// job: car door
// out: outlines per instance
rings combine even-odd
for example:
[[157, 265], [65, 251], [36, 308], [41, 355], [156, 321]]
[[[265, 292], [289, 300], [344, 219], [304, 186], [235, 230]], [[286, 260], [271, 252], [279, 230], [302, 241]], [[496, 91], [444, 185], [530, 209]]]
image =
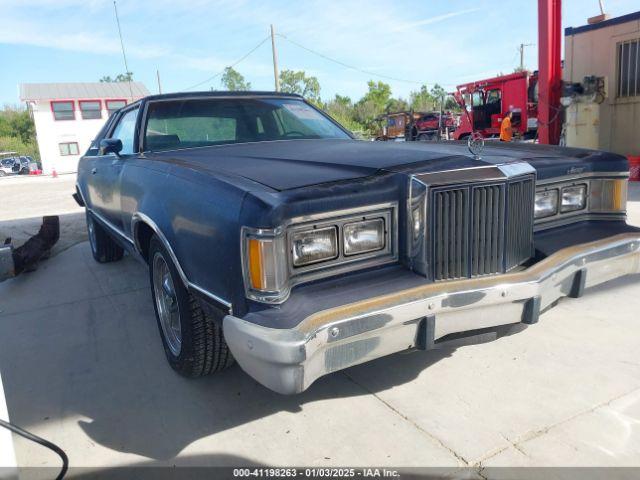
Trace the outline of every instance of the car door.
[[92, 208], [105, 220], [122, 233], [123, 229], [121, 211], [121, 204], [120, 185], [123, 166], [127, 159], [137, 155], [135, 148], [135, 137], [139, 107], [136, 105], [122, 111], [111, 129], [104, 138], [119, 139], [122, 143], [122, 151], [118, 154], [111, 153], [104, 155], [98, 154], [93, 158], [90, 179]]

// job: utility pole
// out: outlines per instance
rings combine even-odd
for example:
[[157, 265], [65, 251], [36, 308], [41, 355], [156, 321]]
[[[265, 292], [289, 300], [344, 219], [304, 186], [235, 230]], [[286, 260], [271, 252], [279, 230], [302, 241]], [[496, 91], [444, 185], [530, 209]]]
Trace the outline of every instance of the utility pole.
[[117, 7], [116, 0], [113, 1], [115, 15], [121, 47], [124, 62], [125, 70], [125, 75], [127, 75], [131, 101], [133, 101], [133, 94], [132, 89], [130, 72], [128, 66], [125, 50], [122, 34], [118, 13]]
[[276, 48], [275, 43], [275, 37], [274, 28], [272, 23], [270, 27], [271, 31], [272, 54], [273, 58], [274, 79], [275, 85], [275, 91], [278, 92], [280, 91], [280, 86], [278, 68], [278, 61]]
[[158, 68], [156, 72], [157, 76], [157, 80], [158, 92], [160, 95], [162, 92], [160, 76]]
[[521, 71], [524, 70], [524, 47], [532, 46], [535, 44], [525, 44], [521, 43], [519, 48], [520, 54], [520, 69]]

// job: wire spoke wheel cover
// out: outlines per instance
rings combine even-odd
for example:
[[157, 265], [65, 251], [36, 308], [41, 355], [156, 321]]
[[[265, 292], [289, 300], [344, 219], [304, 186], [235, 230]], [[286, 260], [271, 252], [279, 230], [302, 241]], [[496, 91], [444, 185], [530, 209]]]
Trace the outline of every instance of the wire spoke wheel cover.
[[153, 259], [153, 284], [154, 296], [161, 327], [167, 344], [172, 354], [176, 357], [180, 355], [182, 344], [182, 337], [180, 313], [178, 305], [178, 300], [170, 270], [163, 256], [160, 252], [156, 252]]

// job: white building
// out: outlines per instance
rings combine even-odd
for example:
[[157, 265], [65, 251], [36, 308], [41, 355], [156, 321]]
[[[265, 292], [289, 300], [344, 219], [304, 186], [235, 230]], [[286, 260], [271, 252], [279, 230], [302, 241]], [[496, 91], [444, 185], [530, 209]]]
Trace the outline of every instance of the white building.
[[45, 174], [51, 174], [54, 170], [58, 173], [67, 173], [76, 172], [79, 158], [89, 147], [91, 142], [102, 127], [111, 113], [127, 104], [150, 94], [141, 82], [106, 82], [104, 83], [44, 83], [20, 85], [20, 101], [25, 102], [34, 119], [38, 146], [43, 170]]

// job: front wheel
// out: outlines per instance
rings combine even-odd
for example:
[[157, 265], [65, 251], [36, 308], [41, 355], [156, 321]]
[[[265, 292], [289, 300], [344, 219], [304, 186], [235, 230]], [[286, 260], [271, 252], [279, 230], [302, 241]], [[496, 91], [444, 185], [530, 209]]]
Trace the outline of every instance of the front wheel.
[[215, 318], [203, 310], [198, 301], [185, 287], [170, 256], [158, 237], [154, 235], [151, 240], [149, 250], [149, 258], [150, 281], [156, 317], [166, 357], [172, 368], [182, 375], [189, 377], [199, 377], [220, 371], [233, 364], [233, 359], [223, 335], [221, 318]]

